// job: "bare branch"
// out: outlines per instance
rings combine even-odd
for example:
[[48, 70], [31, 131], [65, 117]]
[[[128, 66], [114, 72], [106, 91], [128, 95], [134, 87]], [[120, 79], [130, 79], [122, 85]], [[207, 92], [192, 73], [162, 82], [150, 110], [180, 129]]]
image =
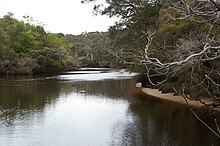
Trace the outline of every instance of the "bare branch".
[[[220, 138], [220, 134], [218, 133], [214, 130], [205, 122], [195, 113], [191, 107], [189, 107], [190, 110], [197, 119], [204, 125], [206, 126], [204, 127], [206, 127], [214, 134], [219, 138]], [[185, 98], [185, 100], [188, 105], [188, 102]]]
[[190, 106], [186, 98], [188, 97], [185, 95], [184, 88], [183, 89], [182, 94], [179, 92], [175, 92], [177, 93], [183, 97], [186, 103], [186, 104], [190, 110], [196, 118], [197, 119], [207, 128], [214, 134], [219, 138], [220, 138], [219, 126], [216, 120], [215, 120], [217, 128], [217, 132], [214, 130], [204, 121], [196, 114]]
[[[212, 49], [220, 49], [220, 46], [215, 46], [217, 47], [211, 46], [208, 44], [210, 43], [206, 43], [204, 46], [202, 51], [198, 53], [195, 53], [189, 56], [183, 60], [179, 61], [172, 62], [168, 63], [162, 63], [158, 58], [154, 58], [148, 57], [148, 54], [145, 54], [145, 60], [143, 62], [154, 64], [154, 65], [159, 66], [165, 68], [172, 67], [170, 66], [178, 65], [178, 66], [188, 62], [191, 59], [195, 57], [203, 55], [207, 50]], [[148, 45], [146, 49], [145, 48], [145, 53], [147, 53], [148, 47]]]
[[218, 134], [220, 135], [220, 130], [217, 120], [215, 118], [215, 122], [217, 129]]
[[208, 75], [205, 75], [206, 78], [212, 82], [215, 86], [220, 87], [220, 84], [215, 83]]

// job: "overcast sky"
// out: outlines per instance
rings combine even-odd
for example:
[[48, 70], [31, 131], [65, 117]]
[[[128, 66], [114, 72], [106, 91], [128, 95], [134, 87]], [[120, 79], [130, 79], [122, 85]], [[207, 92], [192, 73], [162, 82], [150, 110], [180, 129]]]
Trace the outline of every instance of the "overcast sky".
[[14, 13], [15, 18], [20, 19], [22, 18], [22, 16], [28, 15], [41, 22], [45, 25], [45, 30], [54, 33], [58, 33], [60, 32], [66, 34], [79, 34], [83, 32], [100, 31], [106, 31], [109, 26], [113, 25], [115, 20], [111, 19], [106, 16], [93, 16], [93, 4], [81, 4], [80, 0], [0, 0], [0, 15], [1, 17], [9, 12]]

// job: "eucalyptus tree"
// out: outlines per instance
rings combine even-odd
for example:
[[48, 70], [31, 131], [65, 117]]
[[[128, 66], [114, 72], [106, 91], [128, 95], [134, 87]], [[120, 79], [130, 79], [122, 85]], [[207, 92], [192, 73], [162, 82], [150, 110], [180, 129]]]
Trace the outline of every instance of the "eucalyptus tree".
[[147, 32], [151, 29], [155, 29], [159, 12], [163, 3], [162, 1], [155, 0], [108, 0], [104, 1], [92, 0], [83, 0], [82, 3], [90, 2], [94, 2], [94, 11], [96, 14], [107, 15], [110, 17], [118, 17], [119, 21], [114, 24], [116, 25], [109, 27], [109, 36], [111, 40], [111, 45], [113, 46], [113, 50], [108, 50], [113, 54], [119, 56], [115, 58], [121, 57], [126, 60], [132, 60], [131, 52], [136, 54], [140, 52], [147, 42], [146, 37]]
[[73, 51], [76, 58], [78, 58], [80, 65], [85, 66], [109, 66], [113, 61], [111, 54], [107, 51], [110, 49], [111, 49], [110, 40], [107, 32], [88, 32], [90, 33], [85, 33], [78, 35], [66, 35], [66, 37], [70, 42], [72, 51]]
[[[214, 1], [203, 1], [171, 0], [168, 8], [161, 10], [160, 15], [160, 23], [156, 32], [148, 34], [148, 42], [144, 50], [144, 57], [141, 61], [145, 66], [146, 64], [148, 78], [155, 76], [155, 72], [150, 76], [150, 71], [157, 72], [157, 75], [162, 75], [166, 78], [160, 82], [155, 83], [151, 82], [152, 84], [157, 85], [161, 84], [165, 88], [169, 87], [167, 83], [174, 83], [170, 86], [173, 91], [175, 90], [190, 99], [200, 99], [200, 97], [209, 97], [217, 101], [220, 101], [220, 92], [219, 88], [220, 82], [219, 78], [220, 74], [219, 62], [220, 60], [220, 25], [219, 16], [220, 10], [218, 4]], [[156, 56], [149, 55], [152, 49], [155, 52]], [[162, 56], [160, 54], [168, 54]], [[151, 65], [151, 68], [147, 67]]]

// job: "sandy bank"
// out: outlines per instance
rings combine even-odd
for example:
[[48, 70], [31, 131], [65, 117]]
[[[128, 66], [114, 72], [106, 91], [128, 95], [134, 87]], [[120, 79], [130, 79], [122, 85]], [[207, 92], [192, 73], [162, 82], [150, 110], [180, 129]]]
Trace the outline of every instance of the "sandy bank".
[[[144, 93], [153, 97], [168, 101], [182, 104], [187, 105], [187, 104], [185, 100], [182, 96], [177, 96], [175, 95], [174, 97], [173, 93], [160, 93], [162, 92], [157, 90], [159, 89], [144, 88], [141, 88], [141, 89]], [[201, 102], [194, 100], [185, 99], [187, 100], [189, 105], [193, 107], [197, 107], [199, 108], [204, 106]], [[212, 103], [214, 102], [206, 99], [202, 100], [206, 102], [206, 104]], [[220, 108], [211, 108], [214, 110], [220, 112]]]

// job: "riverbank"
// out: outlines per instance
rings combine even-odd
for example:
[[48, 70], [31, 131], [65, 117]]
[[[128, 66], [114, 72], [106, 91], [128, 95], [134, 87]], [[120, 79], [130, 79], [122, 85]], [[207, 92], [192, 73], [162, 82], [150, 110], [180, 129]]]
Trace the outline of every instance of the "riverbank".
[[[205, 106], [200, 102], [200, 101], [186, 99], [186, 100], [181, 96], [175, 95], [172, 93], [160, 93], [162, 92], [157, 89], [147, 88], [140, 88], [143, 93], [152, 97], [160, 99], [166, 101], [173, 102], [185, 105], [187, 105], [187, 103], [188, 101], [188, 105], [192, 107], [201, 108]], [[208, 99], [202, 99], [202, 101], [203, 101], [207, 104], [209, 104], [214, 103], [214, 102]], [[220, 109], [219, 107], [217, 108], [212, 107], [211, 109], [212, 109], [219, 112], [220, 114]], [[187, 102], [185, 101], [187, 100]]]

